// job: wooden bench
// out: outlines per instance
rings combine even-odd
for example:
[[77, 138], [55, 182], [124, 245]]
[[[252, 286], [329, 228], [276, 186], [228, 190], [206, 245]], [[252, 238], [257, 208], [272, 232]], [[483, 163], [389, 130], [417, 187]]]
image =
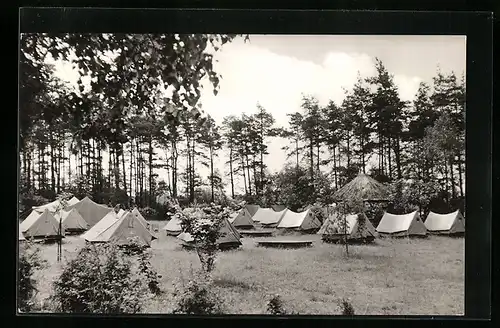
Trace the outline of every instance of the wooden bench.
[[253, 236], [257, 237], [261, 237], [272, 236], [274, 230], [238, 230], [238, 231], [242, 236], [246, 236], [253, 237]]
[[308, 240], [275, 240], [271, 241], [259, 241], [257, 242], [257, 246], [265, 247], [286, 248], [297, 248], [308, 247], [312, 246], [313, 242], [314, 241]]

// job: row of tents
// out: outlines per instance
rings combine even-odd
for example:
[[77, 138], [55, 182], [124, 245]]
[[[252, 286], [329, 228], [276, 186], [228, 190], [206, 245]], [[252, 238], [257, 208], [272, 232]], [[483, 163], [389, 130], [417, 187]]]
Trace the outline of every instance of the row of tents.
[[[257, 205], [246, 205], [240, 210], [234, 213], [225, 225], [230, 228], [225, 229], [229, 239], [236, 241], [239, 234], [236, 229], [246, 230], [265, 228], [288, 231], [298, 231], [306, 233], [316, 231], [324, 240], [331, 241], [339, 240], [343, 237], [353, 241], [361, 240], [370, 241], [380, 236], [403, 237], [408, 236], [425, 236], [429, 233], [450, 235], [461, 234], [465, 233], [465, 220], [462, 214], [458, 210], [452, 213], [445, 214], [429, 213], [425, 222], [421, 220], [419, 213], [415, 211], [411, 213], [398, 215], [385, 212], [376, 229], [364, 214], [349, 214], [345, 219], [340, 217], [338, 212], [334, 212], [328, 216], [325, 222], [321, 222], [312, 209], [308, 209], [299, 213], [286, 209], [276, 211], [271, 208], [261, 208]], [[180, 220], [175, 217], [167, 223], [163, 229], [169, 235], [177, 236], [186, 243], [192, 239], [182, 231]], [[229, 231], [235, 229], [236, 233]]]
[[151, 231], [151, 226], [135, 207], [132, 211], [116, 210], [104, 205], [97, 203], [86, 197], [80, 201], [74, 197], [65, 203], [58, 200], [42, 206], [34, 207], [28, 217], [19, 224], [19, 240], [34, 239], [41, 239], [46, 240], [63, 238], [68, 234], [83, 233], [80, 237], [89, 242], [106, 242], [127, 243], [131, 238], [135, 238], [138, 243], [145, 246], [150, 246], [152, 240], [156, 238]]

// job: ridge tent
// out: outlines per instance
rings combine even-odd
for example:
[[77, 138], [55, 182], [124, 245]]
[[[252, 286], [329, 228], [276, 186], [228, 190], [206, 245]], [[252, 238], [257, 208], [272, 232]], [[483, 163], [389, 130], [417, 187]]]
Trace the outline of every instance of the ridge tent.
[[[223, 249], [226, 248], [232, 248], [241, 246], [242, 244], [238, 235], [237, 231], [231, 225], [227, 219], [225, 219], [222, 224], [220, 230], [222, 235], [218, 238], [217, 243], [219, 247]], [[182, 245], [188, 247], [195, 247], [193, 238], [188, 232], [183, 232], [176, 237], [182, 241]]]
[[93, 232], [83, 237], [89, 242], [95, 243], [100, 242], [104, 243], [107, 242], [113, 242], [119, 245], [128, 244], [130, 241], [135, 240], [142, 246], [151, 246], [152, 240], [156, 239], [143, 224], [139, 218], [131, 212], [127, 212], [120, 217], [115, 212], [109, 214], [101, 221], [106, 220], [99, 229], [94, 229], [100, 222], [88, 232]]
[[171, 235], [175, 236], [179, 235], [182, 231], [181, 222], [180, 218], [176, 215], [174, 215], [169, 221], [162, 229], [165, 230], [168, 235]]
[[103, 218], [87, 231], [83, 234], [81, 235], [81, 239], [82, 238], [89, 241], [92, 240], [98, 235], [108, 228], [118, 220], [124, 213], [120, 213], [120, 210], [117, 214], [114, 210], [110, 210]]
[[252, 217], [251, 215], [246, 208], [243, 208], [237, 212], [234, 213], [228, 221], [236, 228], [245, 229], [249, 229], [254, 228]]
[[89, 225], [78, 212], [77, 210], [73, 208], [69, 211], [62, 211], [54, 217], [59, 220], [62, 220], [62, 223], [66, 232], [71, 233], [77, 233], [85, 231], [89, 229]]
[[288, 229], [301, 230], [306, 231], [319, 228], [321, 227], [321, 223], [319, 219], [315, 216], [314, 212], [310, 209], [299, 213], [290, 210], [286, 211], [286, 212], [277, 227], [279, 229]]
[[31, 238], [55, 238], [64, 237], [65, 233], [63, 225], [60, 234], [59, 231], [59, 221], [50, 213], [49, 209], [45, 209], [42, 214], [34, 210], [30, 214], [20, 225], [20, 231], [26, 239]]
[[[347, 224], [347, 233], [345, 232], [343, 219], [338, 212], [336, 212], [329, 216], [325, 222], [321, 227], [317, 234], [321, 235], [323, 240], [328, 241], [338, 241], [342, 239], [342, 237], [346, 236], [348, 241], [371, 241], [375, 239], [377, 235], [376, 230], [368, 219], [364, 213], [347, 215], [345, 219]], [[364, 228], [361, 229], [360, 222], [359, 220], [363, 220]]]
[[447, 235], [460, 234], [465, 233], [465, 221], [463, 216], [458, 209], [457, 211], [451, 213], [445, 214], [438, 214], [431, 211], [428, 215], [424, 224], [429, 232], [433, 234], [449, 234]]
[[252, 217], [253, 219], [253, 217], [256, 213], [260, 207], [259, 205], [255, 205], [247, 204], [249, 205], [245, 205], [245, 207]]
[[253, 221], [256, 222], [265, 227], [274, 227], [278, 226], [286, 212], [289, 210], [285, 209], [285, 210], [279, 212], [275, 212], [273, 209], [269, 208], [259, 208], [258, 210], [252, 218]]
[[41, 214], [42, 213], [46, 210], [45, 209], [49, 210], [49, 212], [54, 213], [57, 209], [62, 207], [61, 201], [58, 199], [56, 200], [51, 202], [43, 205], [37, 206], [31, 208]]
[[21, 233], [21, 229], [19, 226], [19, 234], [18, 241], [24, 241], [26, 240], [22, 232]]
[[77, 199], [79, 198], [73, 197], [71, 199], [67, 201], [68, 206], [74, 205], [75, 204], [79, 202], [81, 200]]
[[384, 235], [397, 237], [406, 236], [427, 236], [427, 230], [424, 224], [420, 218], [418, 213], [419, 212], [415, 211], [410, 213], [398, 215], [392, 214], [385, 212], [376, 230], [380, 235], [384, 236]]
[[91, 227], [101, 220], [106, 214], [113, 210], [112, 208], [99, 204], [93, 201], [90, 198], [86, 197], [77, 203], [73, 205], [67, 207], [66, 211], [68, 211], [74, 208], [78, 211], [83, 218], [89, 225]]
[[148, 221], [142, 215], [137, 208], [134, 208], [131, 213], [135, 215], [145, 227], [149, 229], [150, 227], [150, 225]]

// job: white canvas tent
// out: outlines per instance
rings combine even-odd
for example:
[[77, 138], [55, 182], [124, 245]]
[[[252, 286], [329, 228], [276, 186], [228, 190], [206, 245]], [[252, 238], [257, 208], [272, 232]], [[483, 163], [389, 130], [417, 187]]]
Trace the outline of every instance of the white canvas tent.
[[417, 210], [411, 213], [398, 215], [385, 212], [379, 224], [376, 229], [379, 234], [383, 236], [392, 236], [396, 237], [407, 236], [427, 236], [427, 230], [419, 215]]
[[433, 234], [449, 234], [447, 235], [460, 234], [465, 233], [465, 221], [463, 216], [458, 209], [457, 211], [451, 213], [445, 214], [441, 214], [435, 213], [431, 211], [428, 215], [424, 224], [429, 232]]
[[[238, 233], [228, 220], [224, 220], [220, 228], [221, 236], [218, 238], [217, 243], [220, 248], [224, 248], [237, 247], [242, 245], [239, 234]], [[194, 247], [194, 239], [190, 234], [186, 232], [182, 232], [176, 237], [181, 240], [183, 245], [190, 247]]]
[[21, 233], [21, 229], [19, 226], [19, 235], [18, 240], [20, 241], [24, 241], [26, 240], [22, 232]]
[[[377, 235], [375, 228], [363, 213], [346, 215], [344, 223], [344, 219], [338, 212], [334, 212], [323, 224], [317, 234], [321, 235], [323, 240], [337, 241], [346, 237], [348, 241], [355, 241], [362, 240], [369, 241], [375, 239]], [[363, 227], [360, 226], [360, 220], [362, 220]], [[347, 227], [344, 227], [346, 223]]]
[[113, 210], [112, 208], [99, 204], [93, 201], [90, 198], [86, 197], [77, 203], [73, 205], [68, 206], [66, 210], [68, 211], [74, 208], [78, 211], [83, 218], [89, 225], [91, 227], [101, 220], [106, 214]]
[[42, 214], [34, 210], [30, 214], [20, 225], [20, 231], [24, 236], [26, 238], [52, 238], [63, 237], [65, 233], [63, 225], [60, 232], [59, 222], [50, 212], [48, 209], [45, 209]]
[[150, 228], [150, 224], [149, 223], [142, 215], [137, 208], [135, 208], [132, 210], [132, 214], [134, 214], [141, 222], [145, 226], [149, 229]]
[[303, 230], [307, 231], [308, 230], [317, 229], [321, 227], [321, 223], [319, 219], [315, 216], [314, 212], [310, 209], [299, 213], [290, 210], [286, 211], [286, 212], [278, 225], [278, 229], [286, 229]]
[[121, 210], [117, 213], [113, 210], [110, 210], [103, 218], [87, 231], [83, 234], [82, 233], [81, 238], [86, 239], [84, 240], [90, 241], [94, 239], [105, 230], [108, 228], [118, 220], [125, 212], [122, 213]]
[[261, 206], [252, 204], [249, 204], [245, 205], [245, 207], [253, 218], [254, 214], [255, 215], [260, 208], [260, 207]]
[[255, 214], [252, 218], [253, 221], [258, 223], [263, 226], [268, 227], [274, 227], [278, 226], [283, 217], [288, 210], [286, 209], [279, 212], [275, 212], [272, 208], [259, 208]]
[[78, 212], [78, 211], [74, 208], [69, 211], [62, 211], [55, 215], [56, 219], [61, 220], [65, 230], [68, 233], [76, 233], [86, 231], [91, 227], [89, 225]]
[[169, 221], [162, 229], [165, 230], [168, 235], [171, 235], [175, 236], [179, 235], [182, 231], [181, 222], [180, 218], [176, 215], [173, 215]]
[[43, 213], [46, 209], [50, 211], [49, 212], [53, 213], [58, 209], [62, 209], [62, 205], [60, 199], [59, 201], [58, 199], [54, 201], [43, 205], [37, 206], [33, 206], [35, 207], [31, 208], [39, 213]]
[[240, 210], [236, 212], [228, 219], [231, 224], [236, 228], [245, 229], [249, 229], [254, 227], [253, 221], [251, 215], [245, 207]]
[[98, 229], [94, 229], [97, 225], [97, 224], [89, 231], [90, 233], [83, 237], [89, 242], [113, 242], [119, 245], [127, 244], [133, 240], [137, 241], [142, 246], [151, 246], [152, 240], [156, 239], [144, 225], [138, 217], [130, 212], [127, 212], [119, 217], [116, 213], [115, 215], [109, 214], [104, 219], [108, 220]]
[[79, 198], [73, 197], [71, 199], [67, 201], [67, 205], [70, 206], [75, 204], [79, 202], [81, 200], [77, 199]]

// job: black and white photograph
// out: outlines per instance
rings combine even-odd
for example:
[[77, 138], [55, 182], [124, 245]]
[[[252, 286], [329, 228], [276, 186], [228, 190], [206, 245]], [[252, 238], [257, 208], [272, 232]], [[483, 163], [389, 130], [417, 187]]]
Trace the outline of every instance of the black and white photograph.
[[95, 314], [264, 315], [464, 315], [465, 294], [466, 168], [466, 35], [384, 35], [105, 33], [21, 33], [19, 63], [19, 231], [17, 313]]

